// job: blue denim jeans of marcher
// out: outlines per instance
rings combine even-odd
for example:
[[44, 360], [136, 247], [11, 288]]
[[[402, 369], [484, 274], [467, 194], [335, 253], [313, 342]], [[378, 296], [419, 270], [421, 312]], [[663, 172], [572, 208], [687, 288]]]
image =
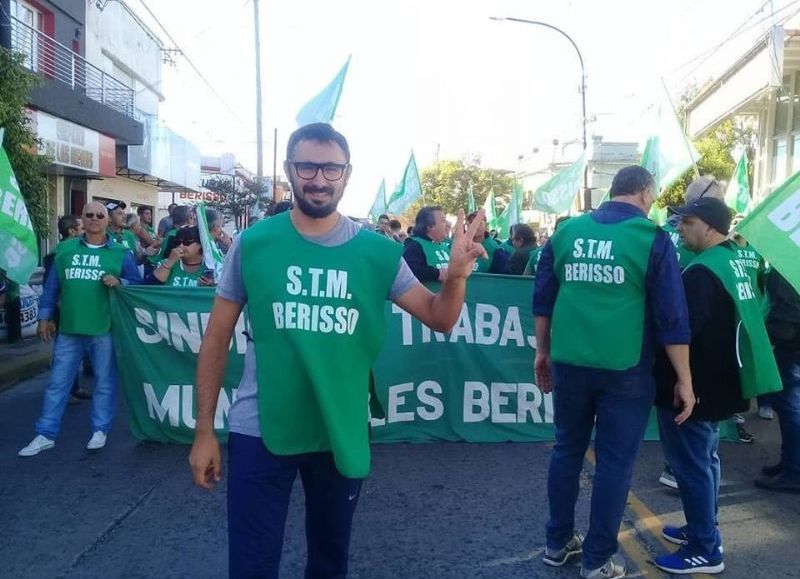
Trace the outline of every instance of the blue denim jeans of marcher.
[[658, 408], [659, 431], [664, 454], [673, 471], [679, 487], [684, 513], [687, 523], [687, 537], [689, 541], [689, 547], [706, 555], [713, 555], [721, 544], [721, 538], [717, 523], [718, 504], [721, 469], [718, 453], [719, 439], [719, 422], [693, 420], [689, 420], [678, 426], [674, 421], [675, 414], [671, 409]]
[[771, 395], [773, 407], [778, 415], [782, 438], [781, 461], [784, 473], [794, 476], [800, 476], [800, 352], [787, 353], [783, 352], [775, 352], [776, 361], [780, 372], [783, 385], [783, 391]]
[[600, 568], [618, 549], [617, 538], [625, 508], [633, 469], [655, 395], [655, 386], [649, 370], [621, 372], [599, 370], [559, 364], [553, 364], [555, 445], [551, 459], [548, 478], [548, 493], [550, 516], [547, 526], [547, 546], [556, 549], [563, 548], [574, 532], [575, 506], [579, 490], [579, 480], [592, 431], [596, 425], [595, 444], [596, 465], [591, 501], [590, 525], [583, 547], [583, 566], [588, 569]]
[[111, 333], [95, 336], [58, 334], [55, 341], [50, 380], [45, 390], [42, 412], [35, 426], [36, 433], [54, 440], [60, 432], [62, 418], [72, 385], [85, 351], [88, 352], [95, 377], [95, 389], [92, 397], [91, 424], [91, 432], [100, 431], [106, 433], [110, 431], [116, 409], [117, 387], [117, 370]]
[[290, 498], [294, 482], [299, 472], [305, 495], [305, 520], [308, 561], [304, 575], [305, 579], [344, 579], [347, 574], [352, 521], [357, 505], [363, 479], [349, 479], [337, 472], [331, 452], [319, 452], [280, 456], [269, 452], [261, 438], [232, 433], [229, 437], [228, 499], [229, 579], [278, 579], [281, 553]]

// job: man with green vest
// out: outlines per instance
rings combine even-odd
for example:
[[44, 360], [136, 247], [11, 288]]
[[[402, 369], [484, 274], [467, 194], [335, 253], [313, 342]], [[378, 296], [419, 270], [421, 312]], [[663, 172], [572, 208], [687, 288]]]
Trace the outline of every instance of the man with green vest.
[[732, 215], [722, 200], [706, 197], [672, 210], [682, 218], [678, 228], [683, 244], [697, 255], [682, 274], [688, 305], [691, 333], [690, 353], [692, 381], [698, 403], [689, 419], [678, 426], [673, 390], [675, 375], [667, 361], [659, 356], [654, 371], [658, 387], [656, 400], [660, 436], [665, 456], [677, 479], [687, 525], [682, 527], [665, 526], [661, 532], [665, 539], [681, 546], [675, 553], [656, 557], [654, 562], [660, 569], [674, 574], [717, 573], [724, 571], [722, 542], [717, 523], [720, 476], [719, 443], [719, 422], [747, 409], [750, 399], [759, 394], [781, 390], [781, 381], [762, 316], [759, 292], [754, 287], [744, 259], [740, 257], [734, 244], [727, 239]]
[[108, 214], [105, 206], [97, 201], [86, 205], [81, 218], [84, 229], [84, 235], [61, 242], [57, 247], [53, 266], [46, 279], [40, 303], [38, 332], [43, 341], [48, 342], [55, 333], [54, 314], [59, 303], [59, 325], [54, 348], [50, 379], [45, 390], [42, 412], [35, 425], [36, 435], [28, 445], [19, 451], [18, 456], [29, 457], [54, 447], [61, 425], [61, 421], [73, 381], [85, 351], [88, 351], [96, 381], [92, 402], [91, 423], [92, 435], [86, 448], [93, 451], [103, 448], [114, 417], [116, 405], [117, 372], [111, 333], [109, 291], [122, 283], [139, 284], [141, 279], [131, 251], [112, 241], [106, 233]]
[[444, 243], [448, 233], [448, 226], [443, 209], [438, 206], [425, 206], [420, 209], [416, 216], [412, 236], [407, 239], [404, 246], [403, 257], [413, 273], [420, 282], [441, 281], [446, 280], [450, 248]]
[[509, 258], [508, 254], [500, 248], [500, 244], [486, 232], [486, 216], [475, 211], [467, 216], [467, 223], [472, 224], [476, 218], [481, 220], [477, 227], [473, 241], [482, 245], [487, 253], [487, 259], [481, 258], [476, 260], [474, 267], [474, 272], [497, 274], [509, 274], [509, 269], [508, 264]]
[[472, 241], [477, 223], [464, 230], [463, 213], [459, 215], [448, 266], [449, 275], [435, 295], [416, 280], [401, 255], [403, 248], [392, 240], [365, 229], [336, 211], [351, 174], [349, 147], [345, 137], [323, 122], [300, 127], [289, 138], [284, 166], [296, 198], [293, 210], [260, 221], [235, 240], [228, 253], [198, 360], [196, 436], [190, 457], [194, 480], [202, 488], [211, 488], [221, 477], [220, 449], [212, 426], [232, 333], [246, 303], [250, 328], [243, 375], [229, 415], [228, 540], [230, 578], [277, 578], [287, 512], [293, 483], [299, 471], [305, 494], [308, 557], [306, 579], [330, 579], [346, 577], [351, 524], [363, 480], [370, 469], [368, 402], [372, 366], [384, 339], [384, 310], [387, 297], [436, 331], [448, 332], [460, 316], [466, 284], [476, 258], [486, 255], [482, 246]]
[[[715, 198], [720, 200], [724, 200], [724, 191], [720, 185], [713, 176], [706, 175], [697, 178], [688, 185], [685, 192], [684, 200], [687, 205], [701, 198]], [[685, 246], [681, 239], [677, 228], [680, 222], [680, 216], [672, 215], [662, 227], [669, 235], [677, 252], [679, 263], [682, 269], [686, 268], [694, 257], [694, 253]]]
[[[610, 199], [593, 212], [562, 222], [542, 251], [536, 275], [533, 302], [537, 341], [534, 367], [537, 386], [554, 397], [555, 444], [548, 475], [549, 518], [543, 563], [553, 566], [563, 566], [569, 558], [582, 552], [581, 576], [590, 579], [609, 579], [625, 576], [625, 566], [613, 559], [634, 465], [656, 391], [652, 374], [655, 344], [664, 345], [679, 377], [673, 385], [675, 399], [683, 408], [676, 418], [680, 424], [691, 414], [694, 404], [688, 357], [689, 332], [685, 298], [675, 251], [667, 235], [646, 217], [654, 201], [654, 179], [647, 169], [633, 165], [617, 172], [610, 188]], [[589, 528], [585, 541], [575, 530], [574, 517], [582, 467], [594, 428], [596, 461]]]
[[111, 239], [136, 255], [136, 237], [126, 226], [125, 222], [126, 218], [125, 210], [127, 206], [125, 202], [121, 201], [114, 201], [106, 204], [106, 210], [108, 214], [109, 221], [106, 233]]

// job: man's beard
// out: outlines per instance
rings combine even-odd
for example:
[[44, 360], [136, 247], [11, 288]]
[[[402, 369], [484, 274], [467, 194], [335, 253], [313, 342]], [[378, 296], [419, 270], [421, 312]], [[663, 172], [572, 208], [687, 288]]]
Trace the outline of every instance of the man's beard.
[[[337, 210], [339, 200], [334, 200], [334, 191], [332, 187], [324, 187], [320, 188], [307, 186], [302, 189], [302, 195], [295, 195], [295, 201], [297, 206], [302, 213], [311, 218], [320, 219], [327, 217]], [[330, 203], [323, 205], [317, 205], [305, 199], [306, 193], [325, 192], [330, 194], [331, 198]]]

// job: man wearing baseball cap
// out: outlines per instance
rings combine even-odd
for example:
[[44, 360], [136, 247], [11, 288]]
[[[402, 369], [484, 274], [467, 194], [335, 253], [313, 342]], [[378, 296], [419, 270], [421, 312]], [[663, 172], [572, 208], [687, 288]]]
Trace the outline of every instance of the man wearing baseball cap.
[[676, 553], [655, 557], [655, 565], [665, 571], [678, 574], [701, 573], [718, 573], [724, 570], [721, 538], [717, 524], [717, 512], [720, 478], [720, 461], [717, 453], [719, 438], [719, 422], [749, 407], [748, 399], [761, 392], [780, 390], [780, 379], [761, 315], [758, 293], [753, 288], [750, 275], [728, 236], [732, 215], [721, 199], [700, 197], [684, 206], [671, 209], [682, 218], [677, 228], [683, 244], [697, 255], [682, 274], [687, 300], [691, 330], [690, 360], [692, 379], [697, 402], [691, 417], [680, 426], [675, 423], [676, 410], [673, 398], [674, 375], [665, 355], [658, 358], [654, 370], [657, 386], [656, 402], [660, 434], [665, 456], [677, 479], [687, 525], [683, 527], [664, 527], [662, 533], [665, 539], [681, 546]]
[[127, 206], [124, 201], [112, 201], [105, 204], [109, 219], [108, 227], [106, 233], [115, 242], [121, 245], [131, 252], [136, 256], [136, 239], [133, 233], [129, 230], [125, 228], [125, 210]]

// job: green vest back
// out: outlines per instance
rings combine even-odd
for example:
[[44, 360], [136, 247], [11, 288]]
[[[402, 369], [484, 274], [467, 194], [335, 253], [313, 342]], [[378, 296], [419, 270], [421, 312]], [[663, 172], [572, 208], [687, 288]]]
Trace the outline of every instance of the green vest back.
[[306, 240], [295, 230], [288, 212], [257, 223], [242, 234], [241, 249], [242, 271], [257, 361], [259, 421], [263, 440], [269, 450], [279, 456], [332, 450], [338, 471], [346, 477], [361, 478], [369, 473], [368, 395], [371, 367], [382, 346], [385, 332], [384, 305], [398, 270], [403, 248], [389, 239], [365, 230], [346, 243], [336, 247], [325, 247]]
[[60, 292], [60, 311], [59, 332], [66, 334], [89, 335], [101, 335], [109, 332], [111, 327], [109, 289], [100, 281], [104, 274], [111, 274], [120, 278], [125, 254], [128, 250], [123, 246], [112, 243], [110, 247], [91, 248], [85, 245], [80, 238], [66, 240], [58, 244], [54, 263], [55, 271], [59, 278]]
[[667, 233], [675, 248], [677, 253], [679, 265], [682, 270], [688, 266], [694, 258], [696, 254], [685, 247], [676, 228], [667, 223], [665, 223], [661, 228]]
[[657, 226], [644, 217], [636, 217], [612, 224], [597, 223], [589, 214], [563, 221], [551, 239], [554, 256], [554, 272], [560, 284], [552, 317], [551, 334], [551, 358], [557, 362], [609, 370], [626, 370], [638, 364], [641, 354], [646, 293], [645, 282], [651, 248], [655, 237]]
[[737, 353], [740, 367], [741, 393], [744, 398], [749, 399], [759, 395], [782, 390], [782, 384], [762, 316], [760, 295], [752, 286], [751, 275], [743, 259], [739, 258], [735, 248], [724, 245], [717, 245], [698, 254], [689, 267], [700, 265], [707, 267], [720, 281], [734, 302], [738, 321], [737, 330]]
[[199, 279], [203, 274], [205, 270], [205, 266], [201, 264], [201, 267], [195, 272], [188, 272], [183, 269], [183, 264], [180, 260], [175, 263], [170, 271], [170, 275], [164, 285], [172, 287], [197, 287]]
[[412, 239], [418, 242], [422, 247], [425, 254], [428, 265], [438, 269], [447, 268], [449, 261], [449, 248], [442, 243], [436, 243], [421, 237], [413, 236]]
[[495, 253], [500, 246], [495, 240], [490, 237], [487, 237], [483, 240], [482, 245], [486, 251], [487, 255], [487, 259], [482, 258], [478, 258], [473, 266], [473, 271], [482, 273], [486, 273], [490, 270], [492, 261]]

